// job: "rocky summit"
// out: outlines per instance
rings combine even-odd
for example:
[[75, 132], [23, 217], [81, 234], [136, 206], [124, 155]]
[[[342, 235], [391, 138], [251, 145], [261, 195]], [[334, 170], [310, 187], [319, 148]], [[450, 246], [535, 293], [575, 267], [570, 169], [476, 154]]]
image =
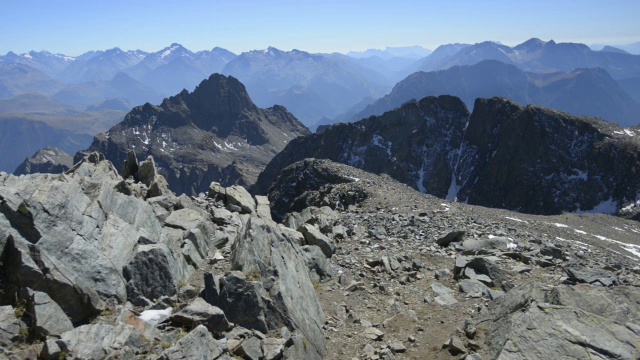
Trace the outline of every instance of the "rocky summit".
[[15, 175], [38, 173], [61, 173], [68, 170], [73, 164], [73, 156], [57, 148], [51, 147], [46, 147], [37, 151], [33, 156], [26, 159], [23, 163], [18, 166], [14, 172]]
[[118, 124], [105, 133], [97, 135], [89, 149], [76, 155], [76, 162], [90, 152], [98, 151], [115, 164], [122, 164], [132, 150], [141, 160], [152, 154], [159, 171], [167, 180], [171, 189], [177, 193], [195, 194], [207, 190], [210, 183], [216, 181], [226, 185], [238, 184], [248, 186], [255, 182], [259, 173], [274, 155], [283, 149], [286, 144], [297, 136], [309, 134], [309, 130], [283, 107], [277, 105], [267, 109], [258, 108], [250, 99], [244, 86], [236, 78], [213, 74], [190, 93], [185, 90], [175, 96], [166, 99], [158, 106], [147, 104], [135, 108]]
[[230, 359], [234, 356], [253, 359], [321, 359], [327, 351], [323, 329], [326, 319], [307, 269], [311, 260], [326, 261], [326, 257], [321, 251], [309, 251], [300, 241], [303, 234], [286, 228], [271, 220], [266, 199], [253, 197], [241, 186], [224, 187], [217, 183], [210, 184], [208, 193], [199, 198], [177, 197], [167, 188], [165, 179], [157, 173], [152, 156], [144, 161], [126, 178], [120, 176], [111, 162], [98, 153], [91, 153], [63, 174], [0, 175], [0, 313], [0, 358], [18, 359], [33, 358], [115, 359], [128, 358], [161, 359]]
[[153, 156], [140, 162], [130, 153], [120, 176], [112, 163], [95, 151], [61, 174], [0, 175], [0, 359], [250, 359], [254, 360], [301, 359], [545, 359], [570, 358], [637, 359], [640, 355], [640, 265], [639, 222], [600, 214], [548, 216], [531, 215], [452, 202], [419, 192], [385, 175], [381, 176], [328, 160], [308, 159], [289, 165], [277, 178], [267, 196], [252, 196], [243, 186], [213, 183], [199, 196], [175, 195], [158, 171]]
[[254, 187], [255, 193], [266, 193], [284, 168], [306, 158], [323, 158], [357, 167], [376, 174], [386, 174], [420, 191], [443, 198], [473, 204], [537, 214], [558, 214], [563, 212], [636, 213], [640, 191], [640, 129], [625, 128], [594, 118], [579, 117], [535, 106], [522, 107], [504, 98], [477, 99], [471, 115], [460, 99], [447, 95], [408, 102], [396, 110], [349, 124], [337, 124], [320, 133], [295, 139], [269, 163]]

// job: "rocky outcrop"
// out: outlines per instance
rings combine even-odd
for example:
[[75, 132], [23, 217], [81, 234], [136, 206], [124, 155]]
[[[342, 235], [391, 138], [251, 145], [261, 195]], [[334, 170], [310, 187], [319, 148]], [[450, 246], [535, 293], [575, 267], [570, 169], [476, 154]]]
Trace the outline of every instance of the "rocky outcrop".
[[38, 150], [33, 156], [28, 158], [15, 169], [14, 174], [19, 175], [37, 173], [61, 173], [67, 171], [73, 164], [73, 156], [59, 149], [51, 147], [45, 147], [45, 148]]
[[[98, 154], [92, 154], [77, 164], [67, 174], [53, 175], [31, 175], [24, 177], [4, 176], [0, 178], [0, 244], [4, 250], [3, 270], [10, 284], [33, 289], [36, 295], [33, 301], [37, 304], [41, 292], [58, 304], [75, 325], [82, 324], [105, 309], [109, 301], [123, 302], [135, 292], [152, 299], [175, 294], [179, 282], [191, 273], [183, 255], [175, 256], [170, 247], [179, 248], [182, 238], [160, 244], [164, 230], [152, 207], [142, 199], [121, 192], [133, 193], [130, 188], [145, 186], [123, 181], [110, 163]], [[158, 264], [157, 271], [149, 271], [148, 264]]]
[[287, 166], [306, 158], [323, 158], [351, 165], [373, 173], [386, 174], [418, 190], [443, 198], [474, 204], [540, 214], [557, 214], [563, 212], [589, 212], [614, 213], [637, 200], [640, 193], [640, 179], [636, 175], [640, 170], [640, 132], [632, 128], [622, 128], [598, 119], [578, 117], [534, 106], [523, 107], [502, 98], [478, 99], [471, 116], [458, 98], [441, 96], [408, 103], [396, 110], [351, 124], [336, 124], [324, 132], [296, 139], [272, 160], [260, 176], [254, 188], [254, 193], [265, 193]]
[[[637, 305], [632, 299], [638, 299], [638, 291], [634, 288], [617, 288], [610, 291], [611, 295], [622, 292], [630, 292], [634, 294], [632, 298], [617, 298], [623, 302], [614, 303], [608, 299], [607, 292], [591, 287], [558, 287], [547, 294], [531, 285], [514, 289], [492, 303], [486, 318], [478, 321], [483, 327], [488, 325], [489, 331], [487, 341], [493, 358], [498, 359], [531, 358], [545, 359], [558, 358], [598, 358], [637, 359], [640, 355], [640, 347], [637, 342], [638, 335], [637, 328], [632, 322], [637, 321], [638, 313]], [[630, 317], [619, 322], [611, 316], [621, 311], [628, 311]], [[491, 321], [484, 326], [486, 320]]]
[[200, 192], [206, 192], [210, 183], [215, 180], [226, 186], [235, 184], [250, 185], [254, 183], [260, 171], [276, 153], [283, 149], [286, 144], [297, 136], [309, 134], [309, 130], [281, 105], [266, 109], [258, 108], [250, 99], [244, 86], [235, 78], [214, 74], [205, 80], [191, 93], [184, 91], [163, 101], [159, 107], [148, 104], [134, 108], [123, 121], [105, 133], [97, 135], [88, 151], [100, 151], [115, 164], [122, 164], [128, 157], [129, 151], [134, 150], [141, 159], [152, 155], [158, 166], [159, 173], [166, 179], [171, 189], [176, 193], [196, 194]]
[[[257, 284], [253, 285], [257, 300], [263, 303], [264, 330], [278, 329], [285, 326], [292, 330], [297, 330], [310, 346], [305, 346], [303, 352], [306, 359], [321, 359], [325, 351], [325, 341], [322, 328], [326, 318], [317, 300], [314, 289], [309, 279], [303, 253], [299, 246], [286, 237], [275, 222], [255, 217], [248, 220], [244, 233], [234, 242], [231, 261], [233, 269], [240, 270], [246, 274], [258, 274]], [[228, 304], [233, 304], [231, 292], [227, 294]], [[224, 297], [226, 286], [223, 281], [221, 293]]]
[[[54, 359], [68, 357], [94, 359], [141, 358], [179, 359], [187, 357], [227, 358], [231, 355], [276, 359], [321, 358], [325, 350], [323, 327], [325, 319], [307, 271], [330, 278], [329, 262], [318, 246], [306, 253], [298, 245], [303, 235], [270, 220], [268, 198], [255, 199], [241, 186], [223, 187], [216, 183], [211, 184], [209, 194], [195, 198], [177, 197], [166, 187], [152, 157], [138, 163], [134, 152], [129, 152], [122, 178], [101, 153], [91, 153], [63, 174], [32, 174], [18, 177], [0, 172], [0, 304], [11, 304], [0, 308], [0, 355], [12, 358], [35, 358]], [[201, 295], [193, 273], [212, 265], [226, 266], [226, 276], [206, 274], [204, 291]]]

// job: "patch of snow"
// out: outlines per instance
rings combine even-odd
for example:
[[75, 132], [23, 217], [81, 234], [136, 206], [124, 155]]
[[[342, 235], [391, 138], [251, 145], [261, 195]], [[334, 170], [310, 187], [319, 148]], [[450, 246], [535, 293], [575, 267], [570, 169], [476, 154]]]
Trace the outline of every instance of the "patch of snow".
[[623, 129], [623, 132], [627, 135], [631, 137], [635, 136], [636, 134], [632, 131], [629, 129]]
[[349, 178], [355, 181], [356, 182], [360, 181], [360, 179], [352, 176], [346, 176]]
[[640, 206], [640, 194], [638, 194], [637, 199], [639, 199], [629, 205], [622, 208], [621, 211], [629, 211], [633, 209], [635, 207]]
[[575, 243], [577, 246], [589, 251], [592, 251], [588, 248], [592, 247], [591, 245], [578, 241], [573, 240], [569, 240], [558, 237], [555, 239], [565, 242]]
[[527, 223], [528, 223], [527, 221], [516, 218], [510, 217], [505, 217], [506, 219], [518, 222]]
[[553, 225], [560, 228], [568, 228], [568, 226], [564, 224], [558, 223], [554, 223], [551, 225]]
[[513, 243], [508, 243], [507, 245], [507, 249], [509, 250], [513, 250], [517, 248], [518, 246], [517, 244]]
[[385, 141], [383, 137], [378, 134], [374, 134], [373, 139], [372, 137], [371, 144], [374, 146], [380, 147], [386, 150], [389, 160], [392, 156], [391, 147], [393, 142], [389, 141]]
[[154, 326], [165, 320], [171, 316], [173, 310], [172, 306], [163, 310], [149, 310], [143, 311], [138, 318]]
[[579, 209], [574, 212], [576, 214], [589, 213], [612, 214], [617, 213], [617, 202], [610, 198], [602, 202], [590, 210], [581, 210]]
[[229, 149], [236, 151], [238, 150], [235, 148], [233, 143], [230, 144], [225, 141], [224, 142], [225, 146]]
[[625, 243], [617, 240], [610, 239], [606, 237], [598, 235], [592, 234], [592, 235], [600, 240], [612, 243], [617, 245], [628, 252], [631, 253], [640, 258], [640, 245], [637, 245]]
[[585, 231], [574, 229], [574, 230], [576, 233], [586, 235], [587, 233]]
[[32, 59], [32, 56], [30, 54], [26, 53], [21, 55], [23, 56], [22, 57], [29, 59]]

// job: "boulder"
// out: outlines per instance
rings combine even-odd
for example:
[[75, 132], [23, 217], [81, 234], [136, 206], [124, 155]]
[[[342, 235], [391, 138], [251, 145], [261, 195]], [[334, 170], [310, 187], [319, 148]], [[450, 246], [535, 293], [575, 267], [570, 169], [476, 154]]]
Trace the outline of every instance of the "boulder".
[[[270, 302], [267, 296], [267, 293], [260, 282], [247, 280], [246, 275], [239, 271], [233, 271], [219, 279], [219, 290], [215, 289], [215, 284], [211, 285], [211, 276], [208, 281], [206, 276], [205, 295], [209, 303], [221, 309], [231, 322], [235, 323], [248, 329], [254, 329], [266, 333], [270, 330], [267, 320], [267, 314], [270, 310], [265, 302]], [[260, 276], [259, 273], [250, 273], [251, 278], [258, 280]]]
[[4, 265], [9, 282], [20, 287], [28, 287], [48, 294], [58, 304], [73, 323], [79, 323], [100, 313], [107, 306], [98, 294], [84, 278], [79, 277], [80, 274], [75, 274], [54, 258], [43, 256], [37, 247], [29, 244], [24, 240], [20, 238], [15, 239], [10, 235], [5, 248], [6, 260]]
[[201, 298], [196, 298], [193, 302], [170, 317], [171, 321], [179, 325], [185, 325], [190, 328], [193, 328], [199, 325], [203, 325], [211, 332], [215, 334], [220, 334], [229, 329], [230, 325], [226, 318], [224, 313], [221, 309], [211, 305]]
[[176, 343], [161, 354], [157, 360], [171, 360], [198, 359], [202, 360], [215, 359], [222, 355], [226, 350], [226, 345], [225, 341], [216, 341], [204, 325], [199, 325]]
[[136, 253], [129, 263], [123, 270], [124, 276], [127, 281], [127, 291], [129, 295], [129, 299], [135, 304], [146, 306], [163, 296], [172, 296], [177, 294], [178, 283], [183, 279], [180, 269], [174, 255], [165, 245], [159, 244], [152, 244], [150, 245], [139, 245]]
[[267, 196], [256, 195], [255, 197], [256, 203], [256, 212], [257, 216], [268, 220], [272, 220], [270, 207], [270, 203]]
[[584, 283], [603, 286], [608, 286], [617, 285], [618, 279], [616, 275], [610, 271], [599, 269], [588, 268], [575, 264], [570, 264], [563, 267], [569, 278], [569, 280], [579, 283]]
[[474, 279], [460, 279], [459, 282], [459, 287], [461, 292], [470, 295], [475, 294], [479, 294], [489, 296], [489, 289], [486, 285], [479, 281]]
[[8, 305], [6, 306], [0, 306], [0, 346], [8, 348], [14, 343], [22, 339], [23, 337], [22, 329], [28, 327], [20, 319], [16, 318], [14, 308]]
[[46, 293], [32, 290], [28, 288], [22, 288], [19, 294], [21, 300], [25, 301], [27, 309], [26, 315], [31, 318], [31, 327], [34, 331], [34, 335], [39, 338], [51, 335], [59, 335], [65, 332], [73, 329], [73, 324], [62, 310]]
[[255, 214], [256, 210], [256, 204], [253, 198], [245, 188], [237, 185], [234, 185], [226, 188], [226, 200], [227, 204], [237, 206], [241, 208], [243, 213], [250, 214]]
[[[138, 349], [148, 344], [151, 339], [147, 339], [132, 326], [124, 324], [120, 324], [116, 326], [103, 324], [94, 324], [90, 325], [84, 325], [62, 334], [60, 340], [56, 341], [57, 345], [71, 358], [84, 359], [93, 359], [98, 360], [107, 358], [112, 353], [127, 347]], [[48, 349], [55, 350], [54, 346]], [[46, 356], [50, 357], [51, 353]]]
[[434, 300], [439, 304], [443, 306], [449, 306], [457, 304], [459, 302], [454, 298], [455, 291], [439, 283], [432, 283], [431, 286], [432, 291], [434, 292], [435, 298]]
[[304, 257], [309, 273], [309, 277], [314, 281], [318, 282], [322, 282], [327, 279], [333, 277], [333, 272], [330, 260], [324, 255], [319, 247], [315, 246], [304, 246], [300, 249], [302, 249]]
[[316, 228], [312, 225], [308, 224], [304, 224], [297, 230], [302, 233], [305, 239], [306, 244], [311, 245], [318, 246], [324, 255], [329, 258], [335, 253], [336, 249], [336, 245], [331, 239], [324, 235]]
[[241, 356], [243, 358], [249, 360], [259, 360], [263, 358], [263, 352], [262, 347], [261, 340], [256, 337], [250, 337], [249, 339], [242, 341], [240, 345], [236, 348], [234, 353]]
[[438, 239], [436, 243], [442, 247], [448, 247], [451, 243], [456, 242], [461, 242], [465, 234], [465, 231], [454, 231], [449, 233], [443, 237]]
[[322, 327], [326, 320], [307, 272], [303, 252], [296, 243], [283, 234], [279, 227], [275, 222], [252, 216], [247, 222], [244, 230], [232, 246], [231, 264], [233, 269], [241, 270], [247, 274], [259, 274], [265, 291], [269, 292], [269, 299], [266, 299], [267, 310], [265, 314], [268, 329], [278, 329], [285, 326], [292, 330], [297, 330], [305, 339], [302, 344], [294, 342], [294, 346], [303, 346], [302, 352], [305, 358], [313, 359], [322, 358], [325, 352], [325, 340]]
[[[490, 358], [501, 359], [520, 359], [524, 358], [551, 359], [595, 358], [636, 359], [640, 356], [640, 346], [637, 341], [638, 337], [633, 331], [612, 319], [572, 306], [555, 305], [545, 302], [545, 293], [533, 285], [529, 285], [515, 288], [489, 304], [489, 310], [483, 318], [477, 321], [477, 325], [489, 327], [486, 337]], [[587, 304], [594, 294], [577, 289], [579, 294], [583, 297], [582, 302]]]

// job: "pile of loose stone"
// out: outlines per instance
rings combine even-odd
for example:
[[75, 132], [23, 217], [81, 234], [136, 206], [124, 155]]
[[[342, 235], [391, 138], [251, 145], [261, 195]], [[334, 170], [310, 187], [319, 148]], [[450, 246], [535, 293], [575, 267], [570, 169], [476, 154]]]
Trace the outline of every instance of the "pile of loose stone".
[[[310, 206], [301, 212], [288, 214], [283, 223], [300, 227], [300, 219], [317, 228], [338, 245], [332, 260], [333, 274], [317, 288], [322, 305], [328, 317], [325, 330], [328, 340], [328, 359], [444, 359], [580, 358], [588, 353], [593, 358], [637, 358], [640, 354], [638, 344], [640, 317], [640, 268], [632, 253], [621, 254], [557, 222], [562, 220], [586, 230], [599, 228], [604, 216], [589, 215], [553, 217], [533, 216], [448, 202], [415, 191], [388, 178], [375, 176], [350, 167], [323, 160], [308, 160], [291, 166], [272, 188], [281, 197], [288, 197], [290, 202]], [[639, 223], [606, 216], [610, 226], [640, 230]], [[344, 182], [323, 183], [308, 178], [310, 172], [333, 178], [342, 177]], [[342, 208], [339, 200], [359, 193], [361, 201]], [[534, 325], [530, 329], [521, 325], [525, 320]], [[625, 315], [613, 318], [609, 314]]]

